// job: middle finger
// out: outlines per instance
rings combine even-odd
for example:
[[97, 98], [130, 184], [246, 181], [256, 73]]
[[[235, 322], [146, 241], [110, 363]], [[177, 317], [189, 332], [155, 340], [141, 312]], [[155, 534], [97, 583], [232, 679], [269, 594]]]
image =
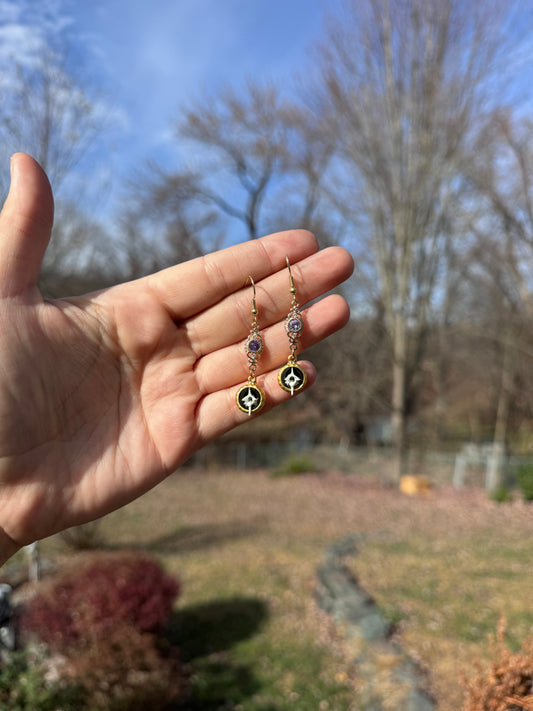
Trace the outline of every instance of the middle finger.
[[[190, 344], [197, 358], [239, 342], [245, 338], [250, 330], [252, 319], [251, 306], [252, 290], [251, 286], [225, 298], [214, 307], [203, 312], [188, 321], [186, 327]], [[301, 306], [325, 293], [344, 281], [351, 272], [353, 263], [349, 254], [343, 248], [331, 247], [303, 260], [291, 268], [297, 292], [297, 299]], [[292, 297], [290, 287], [288, 271], [284, 269], [256, 284], [256, 303], [258, 311], [258, 324], [260, 331], [284, 319], [289, 311]], [[243, 282], [248, 280], [245, 274]]]

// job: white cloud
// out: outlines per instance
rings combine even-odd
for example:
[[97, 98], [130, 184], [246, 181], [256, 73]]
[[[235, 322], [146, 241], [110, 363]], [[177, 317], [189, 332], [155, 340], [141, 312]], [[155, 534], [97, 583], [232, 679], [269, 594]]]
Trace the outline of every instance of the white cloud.
[[34, 64], [42, 55], [45, 48], [56, 42], [72, 23], [72, 18], [64, 12], [63, 3], [59, 0], [42, 0], [38, 2], [31, 0], [0, 0], [0, 61], [14, 60], [21, 65]]
[[37, 55], [43, 51], [46, 46], [46, 42], [40, 31], [33, 27], [27, 25], [16, 23], [8, 23], [0, 27], [0, 62], [15, 60], [21, 64], [33, 63]]

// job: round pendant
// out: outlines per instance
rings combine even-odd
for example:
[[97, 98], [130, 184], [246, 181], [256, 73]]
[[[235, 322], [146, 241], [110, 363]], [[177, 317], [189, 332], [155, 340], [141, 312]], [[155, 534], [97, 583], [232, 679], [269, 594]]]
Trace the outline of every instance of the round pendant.
[[265, 403], [265, 395], [262, 389], [256, 385], [246, 384], [239, 389], [236, 395], [236, 403], [240, 410], [247, 413], [249, 415], [260, 411], [263, 407]]
[[291, 396], [303, 388], [308, 380], [305, 372], [297, 363], [288, 363], [278, 372], [278, 382], [282, 389], [291, 393]]

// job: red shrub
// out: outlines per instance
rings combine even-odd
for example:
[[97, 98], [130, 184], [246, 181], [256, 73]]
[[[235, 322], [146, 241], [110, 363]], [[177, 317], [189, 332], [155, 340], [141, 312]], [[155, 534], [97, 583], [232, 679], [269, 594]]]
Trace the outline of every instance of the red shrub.
[[23, 634], [35, 635], [51, 646], [62, 648], [75, 644], [86, 644], [126, 623], [141, 632], [158, 632], [163, 628], [169, 617], [173, 603], [179, 591], [179, 582], [166, 574], [156, 562], [144, 556], [122, 555], [100, 558], [77, 572], [69, 572], [53, 583], [47, 591], [33, 597], [21, 614], [21, 630]]

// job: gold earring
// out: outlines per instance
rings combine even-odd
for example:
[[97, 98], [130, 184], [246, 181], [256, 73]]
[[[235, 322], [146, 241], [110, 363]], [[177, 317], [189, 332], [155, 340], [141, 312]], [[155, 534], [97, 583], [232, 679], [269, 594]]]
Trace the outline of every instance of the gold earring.
[[236, 394], [236, 403], [240, 410], [248, 413], [249, 416], [254, 413], [259, 412], [263, 407], [265, 403], [265, 396], [264, 392], [256, 383], [256, 374], [257, 362], [261, 355], [264, 349], [264, 343], [259, 331], [257, 316], [257, 310], [255, 298], [256, 295], [255, 284], [252, 277], [249, 276], [253, 288], [252, 305], [252, 323], [249, 335], [245, 344], [245, 351], [247, 355], [249, 367], [249, 373], [248, 382], [239, 389]]
[[306, 385], [307, 377], [305, 372], [297, 362], [296, 352], [298, 347], [298, 342], [304, 326], [299, 304], [296, 297], [296, 290], [293, 279], [289, 259], [286, 255], [286, 262], [289, 273], [290, 287], [290, 291], [292, 298], [290, 309], [285, 321], [285, 327], [289, 340], [289, 347], [291, 352], [286, 365], [284, 365], [278, 373], [278, 382], [281, 388], [292, 395], [300, 390]]

